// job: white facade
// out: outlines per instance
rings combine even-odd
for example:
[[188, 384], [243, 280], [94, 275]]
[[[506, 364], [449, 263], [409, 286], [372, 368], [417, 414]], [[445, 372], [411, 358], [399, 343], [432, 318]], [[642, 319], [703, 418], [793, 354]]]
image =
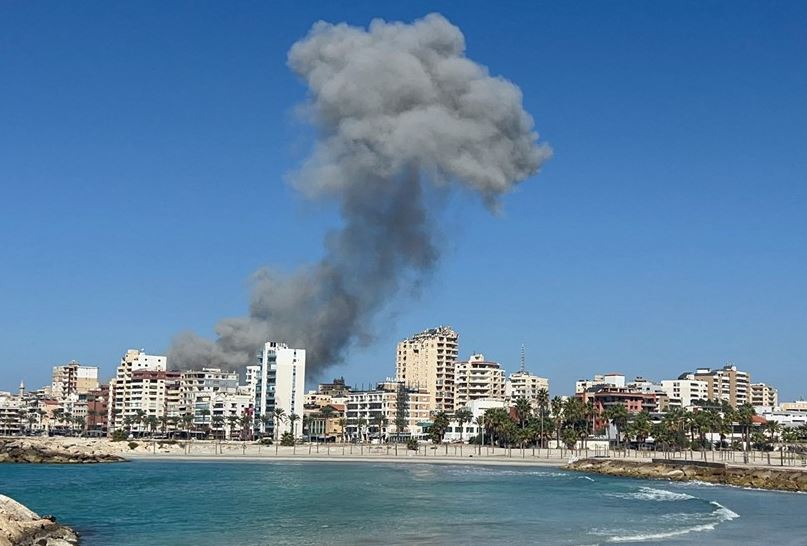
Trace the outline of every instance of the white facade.
[[549, 398], [549, 379], [531, 374], [526, 371], [519, 371], [511, 374], [506, 382], [505, 391], [505, 396], [507, 400], [513, 401], [520, 398], [526, 398], [536, 407], [538, 402], [539, 392], [544, 390]]
[[455, 379], [454, 410], [464, 407], [472, 400], [487, 399], [498, 399], [503, 400], [505, 396], [505, 386], [504, 371], [497, 362], [486, 361], [483, 354], [473, 354], [468, 361], [457, 361], [455, 367]]
[[[273, 433], [279, 439], [284, 432], [289, 432], [293, 429], [289, 416], [294, 415], [300, 418], [294, 425], [294, 434], [299, 438], [302, 434], [302, 418], [304, 410], [305, 380], [305, 349], [289, 348], [285, 343], [267, 342], [258, 355], [260, 374], [256, 387], [255, 409], [258, 429], [263, 433]], [[274, 422], [270, 420], [264, 423], [263, 416], [271, 417], [276, 407], [283, 410], [286, 418], [279, 422], [278, 430], [274, 432]]]
[[709, 392], [707, 382], [695, 379], [693, 374], [688, 374], [676, 380], [665, 380], [661, 381], [661, 388], [667, 395], [670, 401], [670, 407], [691, 408], [694, 404], [695, 400], [708, 400], [709, 396]]
[[485, 414], [486, 410], [498, 408], [507, 408], [507, 403], [503, 400], [473, 400], [466, 407], [472, 414], [472, 420], [468, 423], [464, 423], [460, 433], [459, 423], [454, 419], [450, 420], [450, 425], [444, 437], [444, 441], [460, 441], [461, 438], [466, 441], [480, 433], [480, 428], [476, 420]]
[[626, 384], [624, 375], [619, 373], [609, 373], [605, 374], [597, 374], [591, 379], [581, 379], [576, 382], [575, 393], [580, 395], [592, 387], [599, 385], [607, 385], [620, 388], [624, 388]]

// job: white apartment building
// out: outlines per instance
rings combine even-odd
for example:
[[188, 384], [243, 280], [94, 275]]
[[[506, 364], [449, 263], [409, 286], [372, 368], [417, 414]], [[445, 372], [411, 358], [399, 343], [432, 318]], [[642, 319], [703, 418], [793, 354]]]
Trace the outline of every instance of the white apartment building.
[[[384, 382], [379, 383], [375, 389], [364, 391], [352, 391], [347, 394], [348, 398], [346, 406], [346, 433], [351, 438], [387, 438], [392, 435], [401, 436], [407, 435], [417, 437], [430, 420], [432, 397], [426, 389], [410, 386], [388, 379]], [[396, 424], [400, 417], [404, 424], [403, 429], [399, 431]]]
[[459, 426], [459, 422], [453, 418], [443, 440], [449, 442], [458, 441], [467, 441], [480, 433], [481, 429], [476, 420], [483, 416], [486, 411], [490, 409], [501, 408], [507, 408], [507, 403], [502, 400], [489, 400], [475, 400], [470, 402], [466, 407], [472, 414], [472, 418], [470, 422], [464, 423], [461, 430]]
[[[258, 362], [260, 366], [260, 376], [256, 386], [255, 410], [256, 426], [262, 434], [275, 435], [279, 439], [283, 433], [292, 431], [292, 424], [288, 416], [294, 415], [300, 418], [294, 425], [294, 435], [299, 438], [302, 434], [302, 418], [304, 410], [305, 362], [306, 350], [302, 349], [289, 348], [286, 344], [270, 341], [258, 352]], [[284, 411], [286, 419], [279, 423], [279, 430], [274, 431], [274, 420], [270, 418], [277, 407]], [[265, 421], [262, 416], [267, 416]]]
[[773, 386], [763, 383], [755, 383], [750, 385], [751, 399], [751, 405], [755, 407], [768, 408], [775, 408], [779, 405], [778, 394], [778, 390]]
[[591, 379], [581, 379], [576, 381], [575, 392], [577, 394], [582, 394], [592, 387], [596, 386], [605, 385], [611, 386], [619, 388], [624, 388], [626, 385], [624, 374], [618, 373], [607, 373], [605, 374], [597, 374]]
[[480, 354], [474, 354], [466, 361], [459, 361], [455, 363], [455, 383], [454, 404], [456, 409], [465, 407], [470, 401], [484, 399], [505, 400], [505, 381], [504, 372], [499, 363], [485, 360], [484, 355]]
[[67, 364], [53, 367], [52, 374], [51, 393], [53, 397], [60, 401], [64, 400], [68, 395], [77, 394], [85, 394], [100, 387], [98, 378], [99, 372], [98, 367], [88, 366], [84, 366], [75, 361], [71, 361]]
[[[130, 349], [123, 356], [117, 369], [115, 378], [110, 381], [110, 390], [108, 410], [108, 428], [109, 432], [124, 428], [124, 421], [127, 417], [131, 420], [136, 418], [139, 410], [155, 416], [165, 415], [169, 401], [178, 404], [179, 400], [178, 383], [175, 394], [170, 387], [166, 392], [166, 381], [167, 357], [147, 354], [142, 350]], [[161, 380], [159, 375], [143, 377], [143, 372], [164, 372]], [[136, 426], [132, 425], [132, 430], [143, 430], [141, 423]], [[178, 372], [175, 378], [171, 377], [168, 381], [178, 380]]]
[[448, 326], [442, 326], [426, 330], [398, 343], [396, 353], [396, 382], [403, 382], [408, 386], [425, 389], [430, 395], [430, 407], [433, 412], [445, 411], [450, 412], [454, 411], [455, 375], [455, 364], [458, 353], [458, 334]]
[[211, 413], [203, 411], [204, 407], [200, 408], [196, 403], [201, 396], [208, 400], [214, 395], [220, 393], [236, 393], [238, 389], [239, 376], [237, 372], [222, 371], [218, 368], [204, 368], [200, 370], [186, 370], [181, 372], [180, 381], [180, 413], [192, 413], [194, 417], [194, 425], [201, 428], [211, 425]]
[[673, 380], [661, 380], [661, 387], [669, 399], [670, 407], [686, 409], [692, 407], [696, 400], [709, 400], [708, 386], [705, 381], [697, 380], [693, 374], [684, 374], [677, 379]]
[[525, 398], [529, 400], [535, 408], [537, 406], [540, 391], [546, 391], [548, 399], [549, 397], [549, 379], [534, 375], [525, 370], [521, 370], [510, 374], [505, 386], [505, 398], [511, 402], [521, 398]]

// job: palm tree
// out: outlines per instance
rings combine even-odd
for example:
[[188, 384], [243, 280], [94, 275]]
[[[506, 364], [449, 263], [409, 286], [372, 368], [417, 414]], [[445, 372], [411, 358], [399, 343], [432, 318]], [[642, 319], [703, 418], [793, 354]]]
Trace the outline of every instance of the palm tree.
[[[608, 407], [605, 411], [605, 415], [606, 419], [609, 423], [613, 424], [616, 429], [616, 443], [618, 448], [620, 441], [620, 434], [626, 427], [628, 420], [628, 411], [624, 404], [615, 404]], [[610, 433], [610, 426], [609, 428], [609, 435]]]
[[337, 423], [340, 428], [340, 433], [342, 441], [343, 444], [345, 441], [346, 428], [347, 422], [346, 418], [343, 417], [339, 419]]
[[295, 413], [291, 413], [288, 417], [288, 421], [290, 422], [292, 435], [296, 438], [297, 437], [296, 432], [296, 422], [300, 420], [300, 416]]
[[147, 429], [151, 431], [152, 437], [156, 430], [159, 422], [158, 418], [154, 415], [148, 415], [144, 420]]
[[191, 413], [186, 413], [181, 416], [181, 420], [184, 426], [186, 434], [186, 437], [190, 437], [190, 431], [192, 427], [194, 420], [194, 415]]
[[481, 455], [481, 448], [484, 444], [485, 438], [485, 428], [484, 428], [486, 420], [484, 414], [477, 417], [474, 421], [478, 428], [479, 432], [480, 444], [480, 449], [479, 451]]
[[334, 412], [334, 408], [330, 406], [325, 406], [321, 408], [320, 413], [321, 416], [324, 421], [323, 426], [323, 438], [327, 441], [328, 422]]
[[233, 439], [234, 431], [239, 422], [239, 417], [236, 415], [230, 415], [226, 418], [228, 425], [229, 439]]
[[356, 423], [357, 431], [359, 442], [364, 442], [364, 437], [363, 432], [367, 425], [367, 418], [361, 416], [356, 419]]
[[73, 418], [73, 422], [75, 423], [79, 430], [79, 434], [82, 434], [84, 430], [86, 423], [86, 419], [82, 416], [76, 416]]
[[549, 402], [549, 394], [547, 389], [543, 388], [538, 390], [536, 397], [536, 401], [538, 408], [540, 420], [540, 433], [541, 445], [543, 448], [545, 439], [544, 428], [545, 415]]
[[552, 398], [550, 403], [551, 414], [553, 419], [556, 436], [556, 447], [560, 448], [561, 440], [561, 434], [564, 418], [563, 412], [564, 408], [564, 402], [562, 398], [558, 396]]
[[246, 411], [239, 420], [240, 425], [242, 429], [242, 435], [245, 440], [252, 438], [252, 415], [250, 412]]
[[519, 424], [522, 429], [526, 427], [527, 422], [532, 414], [532, 407], [530, 401], [524, 397], [519, 397], [515, 402], [516, 412], [518, 416]]
[[275, 407], [272, 413], [272, 418], [274, 421], [274, 440], [276, 448], [276, 455], [279, 448], [278, 435], [279, 431], [280, 423], [286, 421], [286, 416], [284, 408]]
[[217, 435], [217, 431], [221, 429], [225, 423], [225, 418], [222, 414], [217, 414], [212, 416], [211, 423], [212, 427], [211, 428], [212, 434], [215, 438]]
[[463, 440], [463, 425], [470, 422], [473, 418], [473, 413], [466, 408], [462, 408], [455, 412], [454, 417], [457, 421], [459, 425], [460, 433], [460, 442], [464, 441]]
[[744, 458], [746, 463], [748, 457], [747, 453], [750, 449], [750, 443], [751, 429], [753, 425], [753, 418], [756, 414], [756, 413], [752, 405], [745, 403], [737, 410], [736, 414], [738, 421], [741, 426], [743, 431], [745, 448], [744, 449], [745, 453]]

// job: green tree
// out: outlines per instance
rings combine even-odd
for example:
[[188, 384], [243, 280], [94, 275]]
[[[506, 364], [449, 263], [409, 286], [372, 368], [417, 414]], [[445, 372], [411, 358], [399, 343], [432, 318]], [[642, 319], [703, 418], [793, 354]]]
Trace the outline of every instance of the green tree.
[[278, 451], [278, 437], [280, 425], [281, 423], [286, 421], [287, 417], [284, 408], [275, 407], [272, 413], [272, 417], [274, 421], [274, 439], [276, 447], [276, 455]]
[[433, 443], [437, 444], [442, 443], [443, 438], [449, 426], [450, 422], [448, 415], [444, 411], [440, 411], [435, 416], [429, 429], [429, 433]]
[[471, 411], [466, 408], [461, 408], [454, 413], [454, 418], [458, 423], [460, 430], [460, 441], [463, 442], [463, 427], [465, 423], [469, 423], [473, 419], [473, 415]]

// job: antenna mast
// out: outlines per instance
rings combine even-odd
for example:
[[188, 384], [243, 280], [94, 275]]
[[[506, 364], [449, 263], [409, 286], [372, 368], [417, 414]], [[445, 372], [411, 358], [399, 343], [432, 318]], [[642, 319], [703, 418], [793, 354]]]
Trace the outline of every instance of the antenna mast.
[[526, 371], [525, 364], [525, 346], [526, 345], [522, 344], [521, 349], [521, 355], [520, 370], [522, 373]]

